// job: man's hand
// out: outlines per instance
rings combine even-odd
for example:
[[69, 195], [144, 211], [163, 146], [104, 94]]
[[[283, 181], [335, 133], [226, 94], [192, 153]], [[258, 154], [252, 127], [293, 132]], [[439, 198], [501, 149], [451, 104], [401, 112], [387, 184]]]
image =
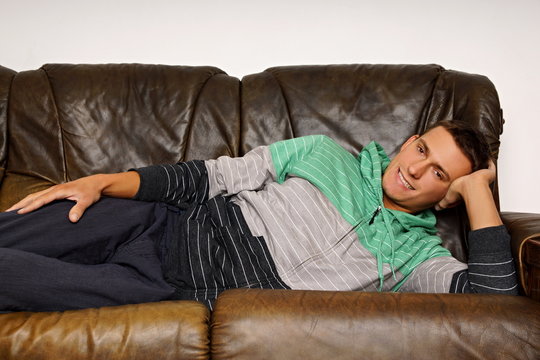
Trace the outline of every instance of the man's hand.
[[502, 224], [489, 186], [496, 179], [496, 168], [494, 162], [490, 160], [488, 169], [482, 169], [457, 179], [452, 182], [446, 195], [434, 208], [439, 210], [456, 206], [463, 200], [466, 206], [471, 228], [473, 230], [490, 226], [497, 226]]
[[486, 185], [490, 185], [495, 180], [496, 174], [496, 170], [495, 165], [492, 160], [490, 160], [488, 169], [482, 169], [468, 175], [458, 178], [452, 182], [445, 197], [435, 206], [435, 210], [440, 210], [453, 207], [459, 204], [463, 199], [463, 193], [471, 188], [471, 186]]
[[88, 207], [89, 207], [100, 199], [102, 195], [107, 195], [115, 197], [129, 198], [134, 196], [138, 190], [140, 181], [137, 172], [127, 172], [123, 173], [106, 175], [99, 174], [81, 178], [70, 182], [53, 186], [51, 188], [31, 194], [12, 206], [7, 211], [18, 210], [17, 214], [25, 214], [40, 208], [45, 205], [53, 201], [64, 199], [75, 201], [76, 203], [71, 209], [69, 213], [69, 220], [75, 223], [80, 219]]

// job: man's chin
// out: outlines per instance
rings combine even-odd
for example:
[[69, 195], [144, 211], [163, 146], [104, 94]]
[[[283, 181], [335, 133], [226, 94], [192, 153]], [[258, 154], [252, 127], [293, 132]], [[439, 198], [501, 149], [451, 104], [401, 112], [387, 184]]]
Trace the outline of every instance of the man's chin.
[[408, 213], [414, 213], [414, 211], [404, 202], [400, 202], [393, 199], [384, 194], [383, 197], [383, 203], [385, 207], [385, 208], [389, 209], [396, 210]]

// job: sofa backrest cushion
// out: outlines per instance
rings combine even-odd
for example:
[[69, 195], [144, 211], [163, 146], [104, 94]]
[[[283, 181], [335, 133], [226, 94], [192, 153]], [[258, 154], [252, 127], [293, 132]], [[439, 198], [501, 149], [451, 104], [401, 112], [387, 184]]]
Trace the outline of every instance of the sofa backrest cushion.
[[212, 158], [221, 155], [237, 156], [239, 145], [239, 80], [214, 67], [205, 66], [197, 67], [129, 64], [103, 65], [72, 65], [50, 64], [38, 70], [22, 72], [15, 77], [11, 91], [8, 121], [10, 136], [7, 184], [2, 187], [2, 206], [14, 201], [10, 194], [22, 195], [50, 185], [79, 178], [91, 174], [124, 171], [130, 168], [160, 163], [172, 163], [184, 160]]
[[[404, 141], [413, 134], [421, 133], [435, 122], [447, 119], [460, 119], [471, 123], [486, 135], [492, 149], [492, 155], [497, 158], [499, 146], [499, 136], [502, 131], [502, 117], [497, 93], [493, 85], [486, 77], [447, 70], [437, 65], [322, 65], [318, 66], [290, 66], [270, 68], [261, 73], [249, 75], [242, 79], [242, 123], [241, 154], [257, 146], [292, 137], [316, 134], [324, 134], [333, 138], [350, 151], [356, 153], [373, 140], [379, 142], [391, 158], [395, 155]], [[467, 230], [466, 215], [462, 208], [445, 210], [439, 214], [439, 230], [445, 244], [459, 260], [466, 260], [465, 242]]]

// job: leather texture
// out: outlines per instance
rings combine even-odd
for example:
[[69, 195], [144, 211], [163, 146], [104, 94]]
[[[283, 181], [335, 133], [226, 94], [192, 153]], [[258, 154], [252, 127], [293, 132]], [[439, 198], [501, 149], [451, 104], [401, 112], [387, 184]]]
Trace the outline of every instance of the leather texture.
[[189, 300], [179, 302], [164, 302], [50, 313], [15, 313], [0, 315], [0, 359], [5, 360], [45, 359], [66, 360], [98, 359], [119, 360], [152, 359], [174, 360], [209, 359], [209, 342], [208, 331], [209, 311], [204, 305]]
[[536, 300], [540, 301], [540, 214], [521, 213], [513, 212], [502, 212], [501, 217], [512, 238], [512, 246], [513, 254], [517, 254], [516, 262], [520, 276], [519, 280], [523, 291], [526, 295]]
[[7, 119], [8, 97], [10, 90], [12, 80], [16, 73], [15, 71], [8, 69], [4, 67], [0, 66], [0, 185], [3, 179], [6, 167], [7, 159], [7, 148], [8, 142], [7, 133]]
[[0, 196], [0, 207], [5, 208], [28, 193], [56, 184], [92, 174], [124, 171], [130, 168], [159, 163], [172, 163], [185, 160], [214, 158], [220, 155], [236, 156], [239, 144], [239, 81], [212, 67], [159, 66], [153, 65], [82, 65], [54, 64], [44, 66], [40, 69], [16, 74], [11, 90], [8, 123], [10, 129], [9, 168]]
[[[239, 289], [226, 291], [219, 298], [212, 316], [211, 343], [211, 359], [312, 359], [379, 359], [383, 360], [422, 359], [533, 359], [540, 353], [540, 311], [537, 303], [529, 299], [523, 302], [518, 297], [451, 294], [444, 295], [399, 293], [395, 294], [282, 290]], [[531, 305], [537, 311], [530, 313], [523, 304]], [[486, 319], [492, 319], [492, 326], [485, 326]]]

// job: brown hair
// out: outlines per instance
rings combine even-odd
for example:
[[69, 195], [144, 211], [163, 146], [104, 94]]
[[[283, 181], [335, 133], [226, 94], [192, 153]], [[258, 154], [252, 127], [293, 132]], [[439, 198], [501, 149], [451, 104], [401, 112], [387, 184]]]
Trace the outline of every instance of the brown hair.
[[484, 135], [468, 123], [460, 120], [444, 120], [435, 123], [427, 129], [424, 133], [426, 133], [432, 129], [440, 126], [444, 128], [452, 135], [454, 140], [458, 146], [471, 163], [473, 172], [477, 170], [487, 168], [489, 164], [490, 156], [490, 148]]

